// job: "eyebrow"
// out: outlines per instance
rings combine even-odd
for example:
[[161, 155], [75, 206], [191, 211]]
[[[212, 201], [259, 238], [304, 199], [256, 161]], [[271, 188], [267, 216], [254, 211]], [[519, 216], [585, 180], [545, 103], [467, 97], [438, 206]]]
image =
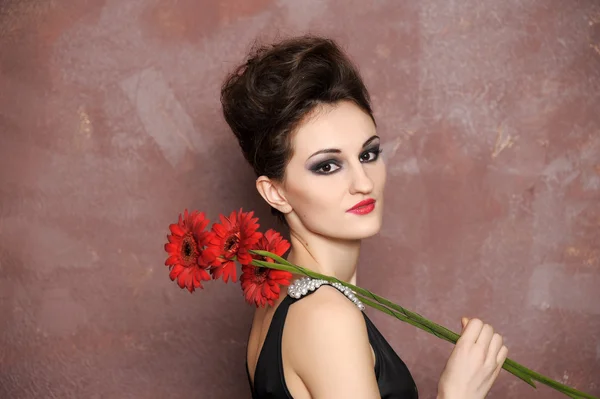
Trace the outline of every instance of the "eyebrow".
[[[327, 153], [334, 153], [338, 154], [341, 153], [341, 149], [329, 148], [327, 149], [323, 149], [316, 152], [309, 156], [308, 159], [309, 159], [317, 155]], [[362, 147], [363, 149], [366, 147], [372, 142], [377, 139], [379, 139], [379, 136], [375, 135], [373, 135], [363, 143]]]

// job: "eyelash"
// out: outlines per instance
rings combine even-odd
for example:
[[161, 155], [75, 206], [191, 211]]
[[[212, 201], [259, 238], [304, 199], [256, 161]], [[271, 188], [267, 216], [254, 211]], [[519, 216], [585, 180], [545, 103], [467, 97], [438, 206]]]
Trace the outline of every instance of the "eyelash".
[[[312, 169], [313, 172], [320, 175], [327, 175], [335, 173], [341, 167], [337, 161], [333, 160], [328, 160], [318, 164], [314, 167]], [[374, 154], [374, 158], [370, 160], [365, 161], [362, 163], [369, 163], [377, 161], [380, 155], [384, 151], [380, 148], [376, 148], [374, 149], [368, 150], [360, 154], [359, 159], [363, 157], [363, 155], [368, 154]], [[321, 170], [325, 167], [332, 164], [339, 166], [337, 170], [327, 172]]]

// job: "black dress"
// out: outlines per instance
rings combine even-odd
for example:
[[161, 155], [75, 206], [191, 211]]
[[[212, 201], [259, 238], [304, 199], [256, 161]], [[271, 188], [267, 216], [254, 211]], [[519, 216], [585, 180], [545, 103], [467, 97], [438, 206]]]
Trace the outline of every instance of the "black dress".
[[[254, 380], [254, 388], [251, 383], [252, 399], [293, 399], [289, 392], [285, 381], [281, 351], [283, 328], [290, 305], [303, 298], [296, 299], [287, 295], [276, 310], [270, 325], [257, 362]], [[407, 367], [364, 312], [363, 312], [370, 344], [375, 354], [375, 373], [381, 398], [386, 399], [418, 399], [418, 392], [415, 383]], [[247, 362], [246, 366], [249, 382], [250, 378]], [[317, 290], [307, 293], [309, 295]]]

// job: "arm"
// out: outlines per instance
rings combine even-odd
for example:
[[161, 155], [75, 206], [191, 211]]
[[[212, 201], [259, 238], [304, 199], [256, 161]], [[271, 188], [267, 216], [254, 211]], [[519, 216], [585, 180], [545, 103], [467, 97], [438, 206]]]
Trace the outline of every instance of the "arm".
[[289, 355], [290, 365], [301, 379], [314, 399], [344, 398], [353, 399], [361, 399], [380, 398], [379, 391], [375, 375], [373, 358], [363, 315], [357, 307], [332, 287], [322, 287], [315, 293], [294, 305], [290, 309], [286, 323], [289, 328], [289, 335], [284, 339], [283, 346]]

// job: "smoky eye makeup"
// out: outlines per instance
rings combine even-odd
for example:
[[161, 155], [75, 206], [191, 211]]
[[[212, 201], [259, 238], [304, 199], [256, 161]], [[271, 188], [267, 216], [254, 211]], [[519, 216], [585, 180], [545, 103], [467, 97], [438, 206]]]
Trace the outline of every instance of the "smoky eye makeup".
[[376, 144], [371, 146], [363, 151], [359, 156], [360, 161], [366, 163], [372, 162], [376, 161], [379, 157], [383, 150], [381, 148], [379, 143]]
[[[308, 165], [308, 169], [313, 173], [321, 175], [325, 175], [333, 173], [342, 167], [343, 161], [342, 161], [334, 157], [315, 161]], [[372, 144], [361, 152], [358, 157], [361, 163], [369, 163], [377, 160], [382, 151], [379, 141], [376, 143]], [[336, 150], [336, 155], [340, 151]]]
[[341, 163], [338, 159], [332, 158], [327, 159], [314, 162], [308, 166], [309, 170], [314, 173], [323, 175], [332, 173], [337, 169], [341, 168]]
[[[326, 159], [313, 161], [306, 166], [308, 170], [316, 174], [325, 175], [333, 173], [342, 167], [343, 161], [334, 156]], [[373, 162], [377, 160], [382, 151], [380, 142], [378, 136], [374, 135], [363, 144], [363, 149], [358, 156], [360, 162], [365, 163]], [[320, 154], [334, 154], [339, 156], [342, 152], [341, 150], [333, 148], [326, 149], [320, 150], [310, 156], [309, 159]]]
[[360, 155], [371, 152], [372, 153], [381, 153], [382, 151], [381, 147], [379, 143], [376, 143], [363, 151]]

